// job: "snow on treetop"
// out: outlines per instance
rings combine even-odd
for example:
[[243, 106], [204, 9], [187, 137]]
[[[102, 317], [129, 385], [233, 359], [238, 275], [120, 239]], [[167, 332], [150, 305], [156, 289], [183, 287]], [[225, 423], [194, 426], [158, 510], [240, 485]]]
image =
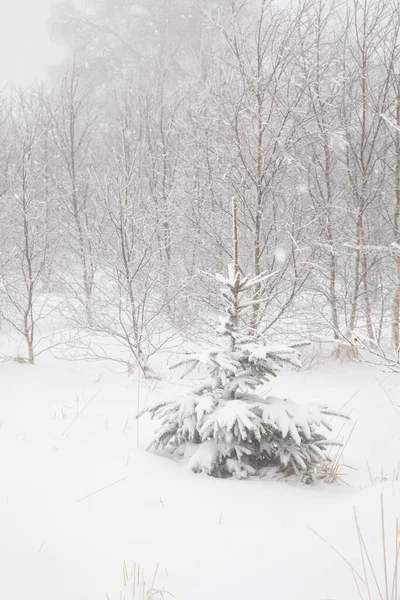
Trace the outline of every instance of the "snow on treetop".
[[236, 287], [239, 293], [246, 291], [268, 279], [275, 276], [278, 272], [278, 271], [271, 272], [265, 271], [251, 278], [244, 276], [239, 272], [235, 272], [234, 266], [232, 263], [228, 265], [228, 277], [218, 273], [214, 275], [206, 274], [210, 277], [222, 283], [230, 290]]

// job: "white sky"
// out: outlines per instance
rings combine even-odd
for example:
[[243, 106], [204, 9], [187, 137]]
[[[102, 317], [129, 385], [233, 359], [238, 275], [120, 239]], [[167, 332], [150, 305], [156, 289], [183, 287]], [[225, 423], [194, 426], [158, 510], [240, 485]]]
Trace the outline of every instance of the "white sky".
[[[42, 79], [46, 72], [46, 65], [55, 63], [62, 57], [63, 49], [55, 44], [51, 43], [47, 28], [47, 22], [51, 5], [61, 0], [0, 0], [0, 87], [11, 80], [21, 84], [27, 84], [35, 79]], [[289, 0], [280, 0], [280, 5], [285, 3]], [[78, 5], [85, 0], [78, 0]]]
[[51, 4], [59, 0], [0, 0], [0, 83], [4, 84], [11, 79], [15, 82], [25, 84], [37, 78], [42, 79], [45, 73], [45, 65], [54, 63], [62, 54], [62, 49], [51, 43], [47, 29], [47, 20]]

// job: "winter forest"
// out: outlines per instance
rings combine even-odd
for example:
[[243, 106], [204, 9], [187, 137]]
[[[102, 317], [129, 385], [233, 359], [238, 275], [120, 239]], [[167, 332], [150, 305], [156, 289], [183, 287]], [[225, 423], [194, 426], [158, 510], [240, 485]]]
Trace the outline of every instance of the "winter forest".
[[400, 0], [51, 0], [47, 17], [48, 36], [64, 53], [55, 61], [49, 55], [46, 76], [24, 84], [11, 80], [0, 89], [0, 517], [1, 595], [6, 600], [129, 600], [240, 600], [244, 598], [314, 600], [399, 600], [400, 509]]

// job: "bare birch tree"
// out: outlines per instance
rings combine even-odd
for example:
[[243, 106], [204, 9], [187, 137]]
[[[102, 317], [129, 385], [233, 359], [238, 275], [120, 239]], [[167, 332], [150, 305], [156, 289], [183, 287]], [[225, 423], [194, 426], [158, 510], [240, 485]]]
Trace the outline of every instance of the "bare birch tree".
[[56, 106], [53, 111], [53, 123], [54, 141], [58, 150], [60, 167], [58, 173], [58, 188], [65, 216], [64, 223], [66, 234], [70, 241], [71, 258], [76, 260], [80, 273], [75, 277], [72, 268], [69, 273], [72, 278], [72, 285], [77, 285], [77, 299], [83, 303], [88, 324], [92, 322], [92, 300], [94, 281], [96, 270], [96, 233], [99, 215], [96, 214], [96, 202], [93, 202], [94, 192], [91, 177], [91, 158], [92, 154], [91, 143], [98, 120], [97, 110], [90, 96], [90, 84], [85, 84], [82, 80], [82, 69], [73, 63], [66, 73], [62, 80]]
[[40, 329], [40, 323], [54, 310], [43, 289], [46, 272], [54, 259], [55, 247], [55, 233], [51, 216], [50, 197], [46, 190], [46, 184], [49, 173], [49, 155], [45, 148], [50, 128], [50, 118], [40, 97], [35, 94], [19, 90], [14, 95], [11, 115], [13, 130], [12, 174], [2, 226], [3, 243], [0, 268], [0, 292], [3, 296], [2, 309], [3, 318], [14, 332], [24, 340], [27, 354], [26, 361], [33, 364], [38, 353], [44, 351], [48, 344], [38, 348], [43, 339]]

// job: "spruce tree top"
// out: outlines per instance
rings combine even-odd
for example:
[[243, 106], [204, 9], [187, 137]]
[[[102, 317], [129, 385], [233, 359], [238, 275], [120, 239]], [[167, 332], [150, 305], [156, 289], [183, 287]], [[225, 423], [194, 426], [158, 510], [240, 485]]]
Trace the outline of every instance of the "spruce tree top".
[[287, 364], [299, 366], [297, 354], [294, 346], [267, 343], [266, 336], [253, 328], [251, 320], [251, 308], [266, 300], [256, 298], [259, 284], [275, 274], [265, 273], [252, 278], [244, 276], [232, 265], [228, 266], [228, 278], [218, 274], [214, 278], [222, 284], [221, 293], [225, 306], [224, 314], [219, 318], [220, 324], [215, 332], [221, 339], [222, 344], [210, 348], [200, 353], [193, 354], [175, 364], [172, 368], [184, 365], [188, 366], [185, 374], [204, 364], [209, 377], [194, 392], [198, 394], [212, 391], [214, 396], [219, 396], [224, 399], [251, 399], [250, 392], [275, 376], [280, 366]]

